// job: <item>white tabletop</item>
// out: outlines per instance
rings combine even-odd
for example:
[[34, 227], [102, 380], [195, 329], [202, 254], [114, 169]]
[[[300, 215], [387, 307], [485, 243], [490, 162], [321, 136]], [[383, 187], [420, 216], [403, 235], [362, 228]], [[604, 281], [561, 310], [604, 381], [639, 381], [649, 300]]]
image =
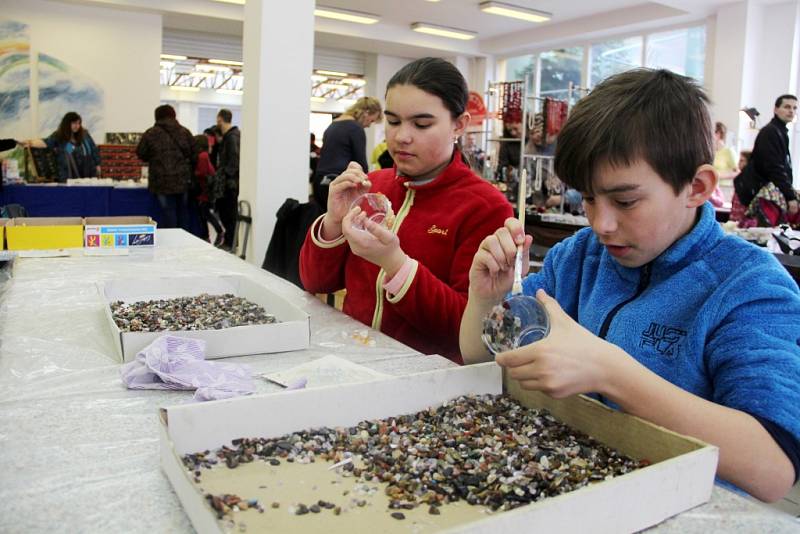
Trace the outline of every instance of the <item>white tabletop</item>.
[[[452, 366], [442, 357], [423, 355], [377, 332], [369, 331], [375, 346], [365, 345], [353, 337], [367, 328], [294, 286], [178, 230], [158, 230], [158, 248], [134, 251], [127, 257], [86, 257], [76, 249], [69, 258], [17, 259], [13, 279], [0, 294], [0, 532], [191, 532], [191, 526], [159, 465], [157, 407], [190, 401], [192, 392], [127, 390], [122, 384], [111, 338], [96, 283], [114, 278], [152, 278], [223, 274], [243, 274], [263, 283], [311, 315], [311, 348], [298, 352], [226, 359], [249, 364], [256, 373], [283, 370], [331, 353], [393, 376]], [[711, 502], [660, 525], [657, 530], [675, 532], [737, 531], [742, 532], [790, 532], [800, 527], [792, 518], [717, 487]], [[278, 391], [279, 387], [259, 380], [258, 392]]]

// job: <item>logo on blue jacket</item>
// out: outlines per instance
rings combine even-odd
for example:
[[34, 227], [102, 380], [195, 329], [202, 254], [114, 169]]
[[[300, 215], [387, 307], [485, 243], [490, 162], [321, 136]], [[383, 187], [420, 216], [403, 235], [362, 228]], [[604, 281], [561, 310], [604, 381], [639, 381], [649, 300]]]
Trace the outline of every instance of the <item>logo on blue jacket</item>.
[[640, 343], [640, 348], [651, 347], [662, 356], [672, 359], [678, 355], [679, 344], [686, 336], [687, 332], [682, 329], [660, 324], [652, 321], [649, 326], [642, 332]]

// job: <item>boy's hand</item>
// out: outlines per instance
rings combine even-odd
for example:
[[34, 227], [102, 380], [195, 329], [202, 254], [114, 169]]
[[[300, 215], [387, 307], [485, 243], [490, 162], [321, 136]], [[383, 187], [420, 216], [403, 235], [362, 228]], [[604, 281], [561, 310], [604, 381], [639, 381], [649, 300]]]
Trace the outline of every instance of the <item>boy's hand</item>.
[[506, 369], [509, 377], [519, 381], [523, 388], [541, 391], [555, 398], [562, 398], [576, 394], [602, 391], [606, 380], [604, 374], [606, 367], [603, 363], [618, 350], [615, 346], [599, 338], [581, 326], [562, 310], [557, 301], [540, 289], [537, 293], [537, 299], [543, 304], [549, 315], [550, 323], [550, 331], [547, 337], [540, 341], [496, 356], [497, 363]]
[[473, 259], [469, 274], [470, 286], [470, 297], [475, 298], [485, 303], [496, 304], [512, 289], [514, 274], [514, 266], [518, 244], [523, 244], [523, 277], [529, 270], [529, 252], [532, 242], [532, 237], [525, 235], [520, 221], [514, 218], [510, 218], [505, 221], [505, 226], [499, 229], [482, 241]]
[[[391, 278], [398, 272], [405, 262], [407, 256], [400, 247], [398, 236], [383, 226], [368, 219], [359, 207], [355, 207], [347, 213], [342, 222], [342, 231], [349, 244], [351, 251], [355, 254], [381, 267], [385, 271], [387, 279]], [[364, 227], [365, 231], [355, 228], [356, 223]]]
[[323, 239], [335, 239], [342, 234], [342, 220], [347, 214], [353, 201], [360, 195], [369, 191], [371, 184], [360, 165], [355, 162], [350, 162], [346, 170], [330, 183], [329, 187], [327, 211], [323, 220]]

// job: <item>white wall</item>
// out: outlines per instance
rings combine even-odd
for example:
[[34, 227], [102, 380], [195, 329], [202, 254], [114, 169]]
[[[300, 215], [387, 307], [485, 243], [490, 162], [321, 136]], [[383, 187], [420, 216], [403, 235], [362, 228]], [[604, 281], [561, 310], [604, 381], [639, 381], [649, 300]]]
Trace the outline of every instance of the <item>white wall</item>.
[[[18, 21], [28, 25], [32, 60], [39, 53], [51, 55], [95, 82], [105, 94], [102, 124], [85, 124], [98, 142], [104, 140], [105, 131], [142, 131], [152, 124], [153, 109], [159, 104], [159, 56], [161, 48], [162, 20], [160, 15], [38, 0], [4, 0], [0, 14], [3, 18]], [[35, 131], [39, 122], [35, 108], [30, 132], [15, 133], [16, 138], [49, 134], [50, 132]]]
[[[365, 78], [367, 83], [365, 87], [365, 95], [374, 97], [380, 100], [382, 107], [385, 108], [385, 98], [386, 86], [394, 74], [414, 59], [376, 54], [368, 54], [365, 66]], [[381, 122], [373, 125], [367, 132], [367, 157], [370, 158], [373, 148], [384, 139], [384, 126]]]

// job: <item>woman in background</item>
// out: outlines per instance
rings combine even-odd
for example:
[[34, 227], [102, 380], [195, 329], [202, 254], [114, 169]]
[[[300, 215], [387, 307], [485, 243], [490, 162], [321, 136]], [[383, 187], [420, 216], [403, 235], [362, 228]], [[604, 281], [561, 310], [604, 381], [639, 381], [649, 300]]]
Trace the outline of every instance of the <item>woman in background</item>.
[[323, 144], [312, 183], [314, 199], [323, 210], [327, 207], [328, 190], [331, 182], [338, 176], [347, 169], [349, 162], [357, 162], [365, 173], [369, 170], [366, 154], [366, 136], [364, 130], [375, 122], [381, 119], [382, 111], [381, 104], [377, 99], [370, 97], [362, 97], [346, 111], [332, 122], [323, 134]]
[[96, 145], [88, 131], [82, 127], [82, 118], [77, 112], [68, 112], [63, 117], [57, 130], [45, 139], [32, 139], [23, 144], [37, 148], [49, 148], [55, 152], [58, 174], [57, 178], [59, 182], [64, 182], [68, 179], [74, 178], [97, 177], [101, 172], [99, 152]]

